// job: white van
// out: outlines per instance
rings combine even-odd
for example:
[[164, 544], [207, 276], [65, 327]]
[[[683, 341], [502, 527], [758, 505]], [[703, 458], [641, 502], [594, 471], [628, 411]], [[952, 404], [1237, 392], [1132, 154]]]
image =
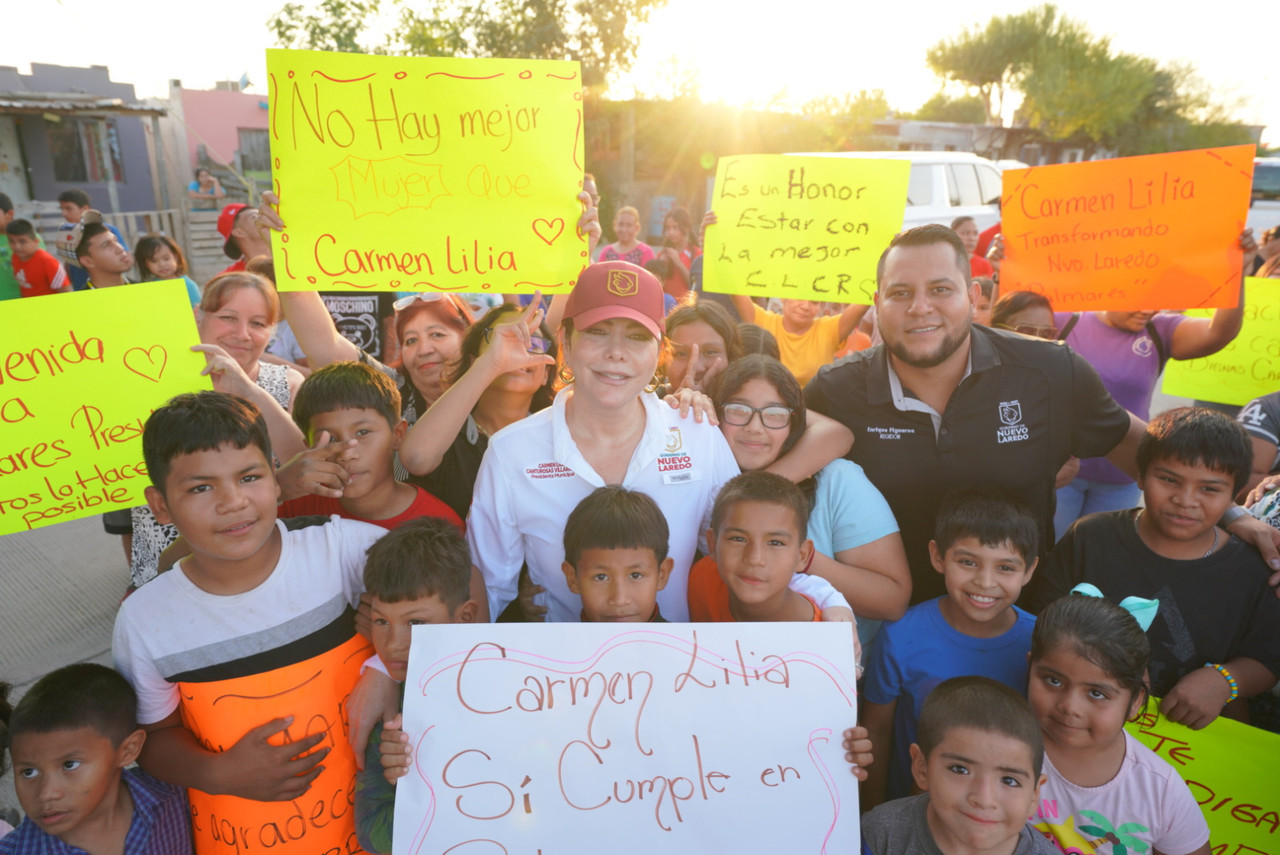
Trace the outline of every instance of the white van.
[[1255, 158], [1251, 202], [1246, 224], [1253, 229], [1255, 238], [1260, 240], [1264, 231], [1274, 226], [1280, 225], [1280, 158]]
[[844, 152], [810, 153], [805, 156], [821, 156], [908, 160], [911, 164], [903, 229], [930, 223], [949, 225], [958, 216], [972, 216], [982, 231], [1000, 220], [999, 204], [1002, 182], [1001, 169], [992, 161], [969, 152], [919, 151], [883, 151], [879, 152]]

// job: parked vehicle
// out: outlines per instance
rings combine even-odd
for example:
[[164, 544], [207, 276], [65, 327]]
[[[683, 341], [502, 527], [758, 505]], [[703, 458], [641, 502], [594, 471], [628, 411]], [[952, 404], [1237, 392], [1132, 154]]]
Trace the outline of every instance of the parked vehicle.
[[1265, 230], [1280, 224], [1280, 158], [1255, 158], [1251, 203], [1246, 224], [1254, 230], [1255, 237], [1260, 238]]
[[913, 151], [883, 151], [879, 152], [842, 152], [814, 153], [810, 156], [851, 157], [877, 159], [909, 160], [911, 164], [903, 229], [930, 223], [949, 225], [957, 217], [970, 215], [983, 230], [1000, 220], [998, 204], [1002, 185], [1001, 169], [992, 161], [969, 152]]

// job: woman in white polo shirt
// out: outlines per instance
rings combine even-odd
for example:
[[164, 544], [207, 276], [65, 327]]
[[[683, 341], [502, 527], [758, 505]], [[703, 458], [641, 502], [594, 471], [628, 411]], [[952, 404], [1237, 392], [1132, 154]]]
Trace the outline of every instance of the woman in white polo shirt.
[[[664, 512], [670, 528], [670, 554], [675, 564], [666, 588], [657, 597], [662, 614], [671, 621], [688, 620], [687, 577], [700, 536], [707, 528], [711, 506], [721, 485], [740, 471], [720, 431], [710, 423], [682, 417], [649, 391], [657, 372], [664, 324], [662, 286], [653, 274], [625, 261], [593, 263], [581, 275], [568, 300], [560, 333], [565, 387], [557, 394], [553, 406], [507, 427], [491, 437], [476, 483], [467, 527], [473, 560], [485, 578], [491, 615], [498, 615], [516, 597], [519, 572], [526, 563], [532, 581], [546, 590], [534, 600], [545, 607], [550, 621], [579, 621], [580, 601], [568, 589], [562, 571], [564, 522], [573, 508], [595, 488], [614, 483], [649, 494]], [[815, 598], [822, 605], [844, 605], [843, 600], [826, 585]], [[805, 579], [803, 587], [822, 581]]]

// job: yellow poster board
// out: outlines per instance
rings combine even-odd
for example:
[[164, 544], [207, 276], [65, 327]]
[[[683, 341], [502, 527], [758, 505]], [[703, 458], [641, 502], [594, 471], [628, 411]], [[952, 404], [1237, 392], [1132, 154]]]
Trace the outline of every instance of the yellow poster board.
[[1216, 855], [1244, 855], [1280, 852], [1280, 789], [1276, 785], [1276, 764], [1280, 759], [1280, 736], [1221, 717], [1199, 731], [1169, 721], [1157, 712], [1158, 704], [1154, 698], [1138, 721], [1126, 725], [1129, 732], [1174, 767], [1185, 781], [1209, 823], [1211, 851]]
[[713, 292], [834, 302], [871, 304], [875, 290], [875, 270], [879, 256], [902, 225], [910, 166], [907, 161], [784, 155], [746, 155], [720, 158], [710, 208], [717, 215], [717, 223], [707, 228], [704, 256], [704, 289]]
[[170, 280], [8, 301], [3, 308], [5, 333], [0, 355], [0, 535], [22, 531], [144, 503], [143, 489], [150, 484], [143, 462], [141, 434], [148, 415], [176, 394], [212, 388], [209, 379], [199, 374], [207, 362], [202, 354], [189, 350], [199, 339], [184, 281]]
[[584, 158], [581, 76], [577, 62], [375, 56], [331, 52], [267, 50], [272, 177], [286, 231], [272, 236], [281, 290], [461, 291], [507, 293], [567, 290], [588, 261], [586, 239], [577, 233]]
[[[1166, 394], [1233, 405], [1244, 405], [1255, 398], [1280, 390], [1280, 280], [1249, 278], [1246, 282], [1244, 319], [1241, 331], [1226, 348], [1208, 357], [1189, 360], [1170, 360], [1164, 373], [1163, 390]], [[1212, 317], [1211, 310], [1193, 310], [1186, 313], [1191, 317]]]
[[1031, 289], [1049, 298], [1055, 311], [1181, 309], [1236, 306], [1242, 254], [1237, 244], [1249, 207], [1255, 146], [1246, 145], [1011, 170], [1003, 172], [1002, 223], [1005, 256], [1000, 273], [1000, 293]]

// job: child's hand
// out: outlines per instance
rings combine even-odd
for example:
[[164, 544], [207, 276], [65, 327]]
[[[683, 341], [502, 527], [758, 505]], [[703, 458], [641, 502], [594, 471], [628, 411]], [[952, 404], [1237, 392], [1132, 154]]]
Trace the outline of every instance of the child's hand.
[[577, 224], [578, 235], [588, 237], [588, 254], [592, 253], [602, 237], [602, 230], [599, 220], [598, 210], [590, 194], [584, 190], [577, 195], [577, 199], [581, 202], [584, 208]]
[[1221, 712], [1231, 693], [1230, 687], [1224, 678], [1215, 669], [1204, 667], [1192, 671], [1179, 680], [1162, 701], [1161, 710], [1168, 719], [1198, 730], [1212, 722]]
[[380, 745], [380, 753], [384, 776], [388, 783], [395, 786], [399, 778], [408, 773], [411, 760], [411, 749], [409, 743], [409, 736], [402, 729], [402, 715], [398, 714], [384, 724]]
[[[693, 388], [683, 386], [675, 390], [664, 399], [673, 409], [678, 409], [681, 418], [686, 418], [692, 410], [696, 422], [701, 423], [705, 420], [715, 427], [719, 424], [714, 404], [706, 394]], [[692, 371], [685, 375], [687, 381]]]
[[376, 722], [388, 720], [397, 715], [400, 695], [399, 684], [386, 674], [368, 667], [361, 675], [346, 702], [349, 727], [349, 740], [353, 749], [358, 769], [364, 770], [364, 757], [369, 737]]
[[873, 763], [873, 746], [867, 728], [860, 726], [855, 726], [844, 731], [842, 745], [846, 752], [845, 758], [851, 765], [851, 772], [860, 781], [866, 781], [868, 774], [865, 768]]
[[323, 430], [317, 438], [314, 447], [296, 455], [276, 472], [277, 481], [281, 487], [281, 496], [283, 501], [311, 494], [340, 499], [351, 476], [339, 460], [346, 451], [357, 444], [357, 439], [350, 439], [343, 443], [329, 443], [329, 433]]
[[323, 731], [280, 746], [269, 744], [268, 738], [287, 729], [295, 721], [292, 716], [268, 722], [249, 731], [228, 750], [217, 755], [224, 771], [219, 789], [221, 793], [257, 801], [287, 801], [301, 797], [324, 768], [320, 763], [330, 751], [329, 747], [312, 751], [327, 734]]

